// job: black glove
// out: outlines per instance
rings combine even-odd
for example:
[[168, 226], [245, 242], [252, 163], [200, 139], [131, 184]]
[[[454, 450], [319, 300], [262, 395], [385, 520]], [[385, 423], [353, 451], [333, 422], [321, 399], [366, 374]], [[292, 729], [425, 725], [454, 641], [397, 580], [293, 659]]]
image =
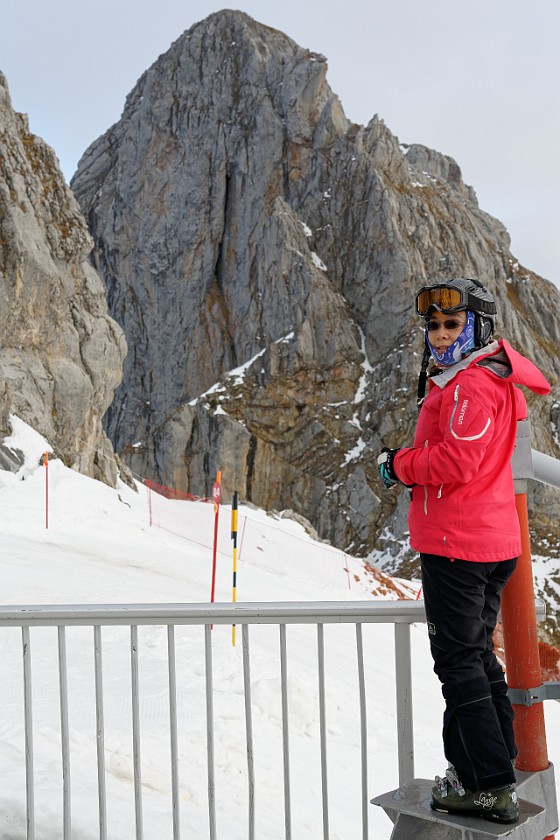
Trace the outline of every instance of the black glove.
[[391, 449], [384, 447], [377, 459], [379, 475], [386, 488], [391, 488], [397, 484], [399, 480], [394, 470], [393, 463], [395, 455], [401, 450], [397, 449]]

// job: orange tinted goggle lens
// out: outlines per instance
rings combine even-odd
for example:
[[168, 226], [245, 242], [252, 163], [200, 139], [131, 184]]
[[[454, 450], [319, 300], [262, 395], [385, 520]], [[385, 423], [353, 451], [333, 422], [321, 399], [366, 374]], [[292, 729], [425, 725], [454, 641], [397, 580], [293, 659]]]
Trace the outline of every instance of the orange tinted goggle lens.
[[462, 297], [461, 293], [458, 289], [438, 287], [421, 291], [418, 295], [417, 300], [417, 313], [423, 316], [427, 315], [430, 307], [435, 305], [443, 312], [450, 311], [462, 305]]

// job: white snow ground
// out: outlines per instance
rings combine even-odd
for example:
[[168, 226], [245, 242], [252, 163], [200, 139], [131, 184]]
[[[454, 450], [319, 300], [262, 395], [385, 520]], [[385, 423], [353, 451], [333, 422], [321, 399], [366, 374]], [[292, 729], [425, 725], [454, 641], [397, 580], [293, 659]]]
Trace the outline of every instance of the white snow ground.
[[[13, 417], [14, 434], [4, 442], [25, 452], [26, 462], [17, 475], [0, 471], [0, 543], [2, 547], [2, 603], [8, 604], [204, 602], [210, 598], [212, 506], [188, 502], [192, 542], [149, 525], [146, 491], [140, 484], [137, 493], [120, 483], [116, 491], [66, 468], [57, 459], [49, 462], [49, 529], [45, 528], [45, 470], [37, 461], [49, 445], [25, 424]], [[359, 721], [354, 627], [325, 626], [330, 817], [330, 840], [359, 840], [361, 832]], [[240, 548], [238, 563], [237, 601], [340, 600], [370, 598], [373, 585], [349, 563], [352, 574], [321, 574], [321, 566], [305, 563], [262, 563], [262, 558], [282, 551], [294, 534], [309, 545], [310, 556], [319, 551], [299, 525], [249, 508], [240, 509], [255, 534], [262, 525], [263, 538]], [[316, 628], [296, 625], [287, 629], [293, 838], [315, 840], [322, 834]], [[215, 626], [213, 635], [217, 835], [220, 840], [247, 840], [247, 790], [240, 627], [236, 646], [232, 647], [230, 627]], [[144, 840], [172, 840], [166, 633], [163, 627], [139, 627], [139, 651]], [[260, 840], [284, 838], [281, 718], [278, 627], [262, 625], [251, 628], [251, 668], [256, 784], [256, 837]], [[205, 716], [203, 628], [176, 628], [182, 837], [200, 840], [209, 838]], [[123, 628], [103, 628], [108, 827], [109, 840], [132, 840], [135, 836], [131, 722], [129, 631]], [[31, 654], [33, 674], [36, 840], [59, 840], [62, 836], [62, 789], [56, 628], [31, 629]], [[98, 834], [92, 628], [67, 629], [73, 840], [94, 840]], [[23, 720], [21, 631], [7, 627], [0, 634], [0, 839], [25, 839], [25, 750]], [[369, 787], [372, 796], [398, 786], [394, 689], [393, 626], [364, 626], [368, 712]], [[442, 703], [439, 686], [432, 671], [424, 625], [412, 627], [416, 776], [430, 778], [445, 768], [440, 742]], [[560, 746], [560, 703], [545, 703], [550, 758], [554, 762]], [[216, 601], [231, 601], [232, 561], [222, 552], [218, 557]], [[381, 810], [370, 805], [370, 838], [389, 837], [391, 823]], [[229, 540], [230, 510], [226, 505], [220, 511], [221, 545]]]

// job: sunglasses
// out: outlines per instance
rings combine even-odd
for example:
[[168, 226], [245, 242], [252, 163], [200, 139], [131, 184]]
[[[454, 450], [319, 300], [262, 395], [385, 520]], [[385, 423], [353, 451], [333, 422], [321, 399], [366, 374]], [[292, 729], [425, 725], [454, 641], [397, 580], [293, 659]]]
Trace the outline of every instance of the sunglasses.
[[426, 325], [429, 332], [437, 331], [442, 327], [450, 331], [455, 330], [465, 325], [466, 321], [462, 321], [455, 319], [446, 319], [445, 321], [441, 322], [434, 320], [428, 321]]

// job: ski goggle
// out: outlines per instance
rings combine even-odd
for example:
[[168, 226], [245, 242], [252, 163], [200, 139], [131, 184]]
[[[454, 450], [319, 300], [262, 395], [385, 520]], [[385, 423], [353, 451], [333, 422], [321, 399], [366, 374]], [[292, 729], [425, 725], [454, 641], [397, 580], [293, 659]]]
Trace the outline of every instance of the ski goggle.
[[[494, 301], [485, 299], [482, 295], [472, 293], [465, 289], [455, 286], [440, 285], [426, 286], [420, 289], [416, 298], [416, 311], [418, 315], [426, 317], [433, 306], [444, 314], [457, 312], [462, 310], [469, 309], [481, 314], [496, 315], [496, 306]], [[473, 280], [463, 282], [479, 286], [482, 292], [488, 294], [482, 285]]]
[[459, 289], [453, 287], [437, 286], [432, 287], [424, 287], [418, 293], [416, 300], [416, 311], [418, 315], [426, 317], [431, 307], [435, 307], [443, 313], [459, 311], [467, 307], [467, 296]]

